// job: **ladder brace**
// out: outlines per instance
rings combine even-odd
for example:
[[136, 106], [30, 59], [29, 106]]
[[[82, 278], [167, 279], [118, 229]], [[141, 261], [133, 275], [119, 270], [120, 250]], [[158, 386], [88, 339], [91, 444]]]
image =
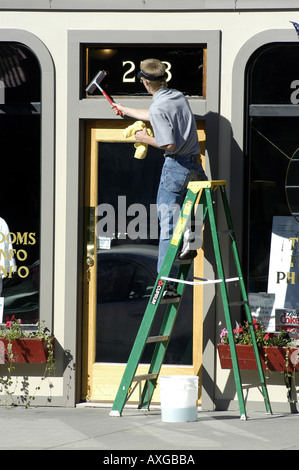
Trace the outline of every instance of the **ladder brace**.
[[[157, 374], [141, 374], [143, 375], [138, 375], [133, 377], [132, 382], [136, 382], [136, 384], [128, 390], [128, 394], [126, 399], [126, 403], [128, 401], [131, 396], [134, 392], [137, 386], [139, 385], [139, 404], [140, 404], [142, 400], [141, 383], [143, 380], [147, 381], [148, 385], [147, 389], [148, 393], [148, 410], [150, 405], [149, 394], [149, 381], [157, 378]], [[116, 414], [111, 412], [110, 415], [113, 416], [120, 416], [120, 414]]]

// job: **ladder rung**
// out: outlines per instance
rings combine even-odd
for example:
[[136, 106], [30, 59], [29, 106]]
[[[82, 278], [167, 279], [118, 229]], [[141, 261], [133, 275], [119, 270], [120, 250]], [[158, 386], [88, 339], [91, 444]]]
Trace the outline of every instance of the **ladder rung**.
[[299, 189], [299, 186], [297, 185], [286, 185], [285, 188], [288, 189]]
[[146, 341], [146, 343], [162, 342], [167, 340], [169, 339], [169, 335], [159, 335], [161, 336], [156, 336], [148, 337]]
[[131, 381], [133, 382], [137, 382], [135, 381], [139, 382], [143, 380], [151, 380], [157, 378], [157, 374], [141, 374], [143, 375], [138, 375], [134, 376], [133, 380]]
[[242, 388], [245, 389], [255, 388], [257, 387], [264, 386], [265, 384], [264, 382], [260, 382], [256, 384], [244, 385], [242, 385]]
[[184, 259], [182, 260], [178, 258], [176, 258], [174, 263], [177, 264], [183, 265], [184, 264], [191, 264], [193, 262], [194, 258], [190, 259]]
[[231, 302], [230, 301], [229, 306], [235, 306], [248, 305], [248, 302], [246, 301], [233, 301], [235, 302]]
[[178, 297], [163, 299], [163, 297], [160, 301], [160, 304], [164, 304], [177, 303], [181, 300], [181, 296], [176, 296]]
[[233, 230], [221, 230], [217, 232], [219, 235], [226, 234], [232, 234], [233, 232]]

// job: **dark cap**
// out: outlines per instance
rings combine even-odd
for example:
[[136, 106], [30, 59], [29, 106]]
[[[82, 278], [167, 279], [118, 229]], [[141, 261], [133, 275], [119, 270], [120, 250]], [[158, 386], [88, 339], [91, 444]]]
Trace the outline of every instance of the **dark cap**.
[[162, 79], [166, 77], [166, 73], [160, 76], [155, 76], [144, 73], [146, 72], [141, 71], [139, 73], [138, 71], [137, 78], [140, 79], [142, 77], [148, 80], [152, 81], [156, 81]]

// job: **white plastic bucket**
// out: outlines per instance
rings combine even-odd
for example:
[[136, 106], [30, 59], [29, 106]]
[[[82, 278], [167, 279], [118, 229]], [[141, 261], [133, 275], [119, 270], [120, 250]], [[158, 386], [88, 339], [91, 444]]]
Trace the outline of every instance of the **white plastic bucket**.
[[176, 422], [197, 421], [197, 409], [196, 404], [198, 397], [198, 376], [162, 376], [160, 379], [160, 389], [161, 411], [162, 421], [167, 422]]

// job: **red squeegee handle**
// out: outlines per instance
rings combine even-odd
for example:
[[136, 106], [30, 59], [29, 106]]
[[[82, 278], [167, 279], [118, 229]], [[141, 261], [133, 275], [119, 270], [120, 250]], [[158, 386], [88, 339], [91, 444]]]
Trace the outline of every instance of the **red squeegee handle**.
[[118, 107], [114, 106], [114, 102], [112, 98], [110, 97], [109, 96], [102, 88], [101, 91], [102, 93], [105, 97], [115, 109], [117, 109], [117, 114], [119, 115], [123, 115], [123, 113], [116, 108]]

